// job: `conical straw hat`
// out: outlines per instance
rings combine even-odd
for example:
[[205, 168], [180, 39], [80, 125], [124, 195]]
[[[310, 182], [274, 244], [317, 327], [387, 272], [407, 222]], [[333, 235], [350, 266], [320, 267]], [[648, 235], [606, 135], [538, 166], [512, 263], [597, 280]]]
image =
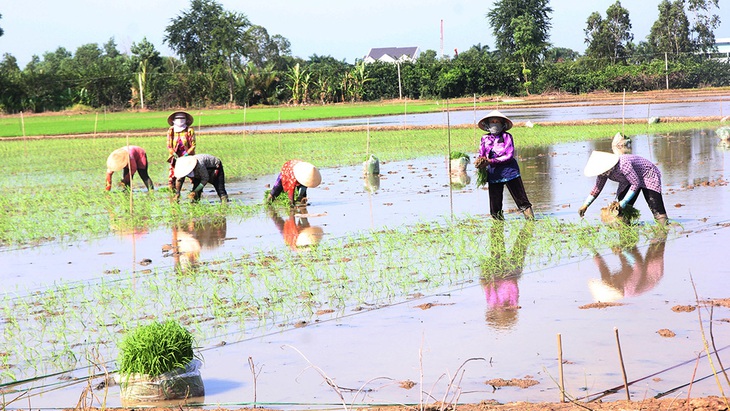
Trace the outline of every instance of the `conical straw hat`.
[[616, 165], [619, 160], [619, 155], [611, 153], [599, 151], [593, 151], [590, 156], [585, 168], [584, 173], [587, 176], [596, 176], [609, 170]]
[[185, 115], [186, 119], [186, 123], [188, 126], [192, 125], [194, 120], [193, 116], [186, 112], [182, 111], [176, 111], [169, 115], [167, 120], [169, 125], [172, 126], [173, 124], [174, 119], [177, 114], [181, 114]]
[[195, 167], [197, 163], [197, 158], [194, 156], [184, 156], [177, 159], [174, 170], [174, 174], [176, 178], [181, 178], [187, 176]]
[[489, 131], [489, 126], [488, 122], [490, 118], [498, 118], [502, 119], [505, 124], [503, 131], [507, 131], [513, 127], [513, 122], [503, 114], [499, 111], [495, 110], [489, 113], [482, 119], [478, 123], [479, 128], [485, 131]]
[[313, 188], [318, 186], [321, 182], [321, 175], [318, 169], [313, 165], [307, 162], [300, 161], [293, 166], [293, 172], [294, 176], [299, 183], [309, 188]]
[[126, 148], [120, 148], [113, 151], [109, 156], [107, 160], [107, 168], [108, 170], [116, 172], [121, 170], [128, 165], [129, 161], [129, 154]]

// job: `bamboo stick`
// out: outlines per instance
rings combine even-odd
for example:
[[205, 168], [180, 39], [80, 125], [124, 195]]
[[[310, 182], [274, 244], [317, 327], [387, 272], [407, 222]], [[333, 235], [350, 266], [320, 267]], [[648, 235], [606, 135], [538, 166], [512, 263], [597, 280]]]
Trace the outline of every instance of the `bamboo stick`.
[[620, 342], [619, 335], [618, 327], [614, 327], [614, 329], [618, 350], [619, 359], [621, 367], [624, 384], [624, 387], [626, 391], [626, 396], [628, 401], [631, 401], [626, 372], [623, 359]]

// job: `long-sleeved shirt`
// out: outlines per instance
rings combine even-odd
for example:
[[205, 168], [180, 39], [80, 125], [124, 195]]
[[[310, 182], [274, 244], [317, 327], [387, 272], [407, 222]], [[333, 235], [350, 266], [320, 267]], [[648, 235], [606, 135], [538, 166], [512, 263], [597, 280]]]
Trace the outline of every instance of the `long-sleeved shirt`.
[[195, 155], [196, 141], [195, 134], [193, 128], [189, 127], [185, 130], [181, 132], [175, 132], [173, 127], [169, 127], [167, 134], [167, 147], [170, 155], [176, 154], [178, 156], [191, 155]]
[[657, 167], [650, 161], [638, 155], [625, 154], [620, 156], [617, 164], [612, 168], [608, 174], [604, 173], [597, 176], [595, 184], [590, 194], [592, 197], [597, 197], [604, 187], [608, 179], [619, 183], [617, 191], [619, 193], [623, 192], [628, 187], [631, 191], [638, 192], [642, 187], [656, 192], [661, 193], [661, 173]]
[[197, 160], [196, 166], [193, 170], [193, 178], [200, 179], [200, 183], [204, 186], [208, 183], [210, 179], [210, 175], [208, 170], [214, 169], [218, 169], [221, 167], [222, 163], [220, 159], [214, 156], [207, 154], [199, 154], [194, 156]]
[[482, 135], [479, 154], [480, 157], [486, 157], [491, 160], [487, 169], [489, 183], [500, 183], [509, 181], [520, 176], [519, 165], [514, 157], [515, 151], [512, 135], [507, 132], [503, 132], [497, 135], [488, 134]]

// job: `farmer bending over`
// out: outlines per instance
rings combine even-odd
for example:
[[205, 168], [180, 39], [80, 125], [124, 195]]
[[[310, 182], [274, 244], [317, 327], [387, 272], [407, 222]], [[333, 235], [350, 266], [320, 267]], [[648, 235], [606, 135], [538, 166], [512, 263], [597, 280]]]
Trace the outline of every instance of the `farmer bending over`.
[[129, 145], [115, 150], [109, 156], [107, 160], [106, 187], [106, 191], [110, 191], [112, 186], [112, 176], [114, 172], [123, 170], [123, 176], [121, 183], [124, 187], [128, 189], [131, 183], [131, 179], [137, 171], [149, 192], [155, 189], [147, 171], [148, 163], [146, 153], [144, 149], [138, 146]]
[[186, 176], [192, 178], [193, 189], [189, 196], [194, 202], [199, 201], [204, 187], [209, 182], [213, 185], [222, 203], [228, 202], [228, 196], [225, 187], [225, 180], [224, 169], [221, 160], [214, 156], [207, 154], [199, 154], [197, 155], [190, 155], [178, 158], [175, 166], [174, 173], [176, 180], [174, 200], [179, 200], [180, 193]]
[[637, 198], [637, 194], [641, 191], [657, 223], [661, 225], [667, 225], [668, 219], [661, 192], [661, 172], [652, 162], [638, 155], [626, 154], [620, 155], [598, 151], [592, 151], [584, 171], [586, 176], [597, 176], [595, 185], [579, 210], [579, 214], [582, 218], [590, 205], [601, 192], [608, 179], [619, 183], [617, 194], [620, 210], [634, 204]]

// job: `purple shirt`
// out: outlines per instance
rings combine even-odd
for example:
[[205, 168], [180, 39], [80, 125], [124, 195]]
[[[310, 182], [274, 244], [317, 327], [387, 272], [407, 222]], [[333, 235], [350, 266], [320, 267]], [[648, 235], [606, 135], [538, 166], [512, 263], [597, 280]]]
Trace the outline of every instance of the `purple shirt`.
[[514, 145], [512, 135], [507, 132], [503, 132], [498, 135], [486, 134], [482, 136], [479, 153], [479, 157], [488, 157], [491, 161], [487, 169], [489, 183], [502, 183], [520, 177], [520, 171], [516, 160], [514, 157]]
[[661, 193], [661, 173], [657, 167], [650, 161], [638, 155], [625, 154], [620, 156], [618, 162], [608, 173], [604, 173], [597, 176], [595, 185], [590, 194], [594, 197], [599, 195], [608, 179], [620, 183], [616, 192], [620, 193], [628, 187], [631, 191], [638, 192], [642, 187], [656, 192]]

